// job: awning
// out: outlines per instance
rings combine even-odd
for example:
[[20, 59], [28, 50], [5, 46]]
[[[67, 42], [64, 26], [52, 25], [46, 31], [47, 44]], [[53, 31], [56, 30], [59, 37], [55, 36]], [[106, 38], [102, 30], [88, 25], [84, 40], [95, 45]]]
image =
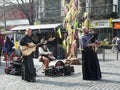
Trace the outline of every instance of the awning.
[[120, 19], [113, 19], [112, 22], [120, 22]]
[[35, 25], [31, 25], [21, 26], [17, 26], [11, 29], [12, 31], [16, 31], [19, 30], [17, 31], [26, 30], [28, 28], [32, 29], [33, 30], [44, 30], [53, 29], [53, 30], [62, 26], [62, 23], [59, 23], [55, 24], [45, 24]]

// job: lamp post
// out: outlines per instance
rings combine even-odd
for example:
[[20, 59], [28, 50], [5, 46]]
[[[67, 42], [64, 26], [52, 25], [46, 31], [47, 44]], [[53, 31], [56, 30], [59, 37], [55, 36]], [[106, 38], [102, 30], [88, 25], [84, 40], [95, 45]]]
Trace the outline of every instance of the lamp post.
[[6, 31], [6, 14], [5, 16], [6, 11], [5, 2], [7, 1], [3, 0], [3, 14], [4, 24], [4, 28]]
[[88, 9], [86, 9], [88, 13], [87, 19], [88, 21], [87, 20], [88, 24], [88, 28], [90, 28], [90, 20], [91, 8], [91, 4], [92, 0], [87, 0], [86, 3], [86, 5]]

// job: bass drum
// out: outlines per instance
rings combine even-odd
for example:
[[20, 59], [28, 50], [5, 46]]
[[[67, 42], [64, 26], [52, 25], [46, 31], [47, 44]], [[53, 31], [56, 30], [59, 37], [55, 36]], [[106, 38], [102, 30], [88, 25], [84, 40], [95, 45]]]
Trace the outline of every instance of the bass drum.
[[49, 67], [52, 66], [56, 67], [59, 66], [64, 66], [65, 65], [63, 61], [61, 60], [54, 60], [49, 63]]

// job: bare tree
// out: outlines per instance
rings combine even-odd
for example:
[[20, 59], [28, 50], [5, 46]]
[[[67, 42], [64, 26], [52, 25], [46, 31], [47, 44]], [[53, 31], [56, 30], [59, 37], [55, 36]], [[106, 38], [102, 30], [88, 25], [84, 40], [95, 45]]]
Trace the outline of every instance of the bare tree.
[[7, 2], [7, 3], [15, 6], [15, 8], [16, 8], [24, 13], [24, 14], [28, 20], [30, 25], [33, 25], [35, 21], [36, 16], [35, 7], [35, 1], [37, 0], [28, 0], [26, 3], [26, 0], [10, 0], [5, 2]]

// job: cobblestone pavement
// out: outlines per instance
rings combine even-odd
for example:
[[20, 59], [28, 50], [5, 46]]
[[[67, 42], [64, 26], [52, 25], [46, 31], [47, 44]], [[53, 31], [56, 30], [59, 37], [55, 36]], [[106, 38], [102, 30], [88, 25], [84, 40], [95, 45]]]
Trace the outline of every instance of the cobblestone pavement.
[[[8, 75], [4, 73], [5, 63], [4, 61], [1, 62], [0, 69], [0, 90], [120, 90], [120, 60], [116, 60], [116, 54], [111, 52], [111, 50], [106, 50], [105, 57], [105, 61], [103, 61], [103, 54], [99, 53], [98, 54], [99, 60], [100, 58], [100, 63], [102, 75], [102, 79], [98, 81], [96, 81], [82, 80], [82, 76], [81, 65], [74, 65], [75, 73], [70, 76], [66, 76], [52, 77], [48, 77], [43, 75], [45, 74], [41, 73], [42, 69], [42, 65], [40, 61], [39, 63], [37, 59], [34, 60], [35, 63], [34, 63], [37, 70], [37, 76], [36, 81], [35, 83], [31, 83], [21, 80], [21, 76], [18, 76]], [[78, 57], [81, 58], [81, 54], [79, 54]]]

